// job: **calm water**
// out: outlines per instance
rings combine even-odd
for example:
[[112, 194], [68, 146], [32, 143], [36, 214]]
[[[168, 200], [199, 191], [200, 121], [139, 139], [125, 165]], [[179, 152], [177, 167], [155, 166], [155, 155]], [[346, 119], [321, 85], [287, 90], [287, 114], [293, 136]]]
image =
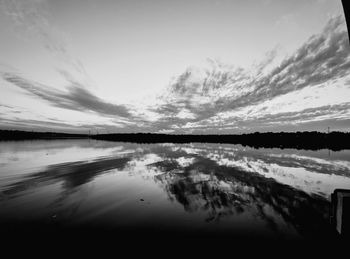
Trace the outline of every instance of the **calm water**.
[[330, 152], [326, 150], [317, 151], [268, 149], [256, 149], [226, 144], [158, 144], [146, 145], [88, 140], [59, 140], [55, 141], [36, 141], [4, 142], [0, 143], [0, 226], [22, 224], [36, 222], [46, 226], [73, 227], [92, 227], [113, 229], [144, 229], [169, 233], [180, 232], [184, 234], [195, 233], [292, 239], [323, 238], [328, 236], [330, 195], [335, 188], [350, 188], [350, 151]]

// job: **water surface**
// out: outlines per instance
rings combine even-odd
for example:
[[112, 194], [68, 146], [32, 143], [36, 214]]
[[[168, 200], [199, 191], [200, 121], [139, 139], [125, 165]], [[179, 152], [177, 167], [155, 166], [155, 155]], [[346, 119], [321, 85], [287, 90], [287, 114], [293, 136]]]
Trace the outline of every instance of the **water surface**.
[[48, 141], [0, 142], [0, 226], [14, 226], [24, 224], [39, 224], [48, 227], [55, 226], [61, 228], [95, 228], [113, 230], [141, 230], [164, 234], [180, 233], [184, 235], [197, 234], [212, 236], [231, 236], [266, 237], [280, 239], [300, 239], [329, 238], [331, 229], [329, 224], [330, 204], [330, 194], [337, 188], [350, 188], [350, 150], [331, 152], [327, 150], [313, 151], [285, 149], [255, 149], [231, 144], [139, 144], [86, 140], [52, 140]]

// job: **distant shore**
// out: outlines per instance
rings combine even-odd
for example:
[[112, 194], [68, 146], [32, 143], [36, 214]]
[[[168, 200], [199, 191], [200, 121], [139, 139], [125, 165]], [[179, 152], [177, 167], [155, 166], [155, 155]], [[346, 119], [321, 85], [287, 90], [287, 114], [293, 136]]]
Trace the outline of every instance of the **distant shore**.
[[266, 133], [252, 133], [237, 135], [179, 135], [157, 134], [146, 134], [142, 133], [130, 134], [103, 134], [91, 136], [92, 138], [100, 140], [118, 141], [142, 143], [186, 143], [197, 142], [206, 143], [239, 144], [256, 148], [283, 148], [306, 149], [316, 150], [321, 149], [339, 150], [346, 149], [350, 149], [350, 133], [336, 132], [326, 133], [314, 132], [284, 132], [274, 133], [270, 132]]
[[86, 138], [90, 137], [86, 134], [72, 134], [68, 133], [46, 132], [37, 132], [29, 131], [9, 130], [0, 130], [0, 141], [19, 140], [26, 140], [47, 139], [71, 139]]
[[79, 134], [44, 132], [13, 131], [7, 130], [0, 130], [0, 140], [23, 140], [46, 139], [76, 139], [89, 138], [99, 140], [140, 143], [189, 143], [193, 142], [210, 143], [216, 143], [239, 144], [256, 148], [282, 148], [305, 149], [315, 150], [322, 149], [339, 150], [346, 149], [350, 149], [350, 133], [338, 132], [323, 133], [314, 131], [310, 132], [282, 132], [252, 133], [237, 135], [176, 135], [147, 133], [113, 134], [101, 134], [97, 135]]

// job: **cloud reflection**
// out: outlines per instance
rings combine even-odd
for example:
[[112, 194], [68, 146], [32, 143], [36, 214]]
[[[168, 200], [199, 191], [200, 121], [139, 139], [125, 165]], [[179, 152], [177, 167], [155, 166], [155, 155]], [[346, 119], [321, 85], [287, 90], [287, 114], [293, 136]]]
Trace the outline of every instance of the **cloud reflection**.
[[[143, 221], [145, 206], [155, 205], [151, 211], [154, 215], [146, 225], [158, 220], [165, 220], [165, 225], [180, 224], [189, 215], [195, 218], [194, 226], [204, 224], [208, 229], [218, 224], [223, 227], [225, 233], [244, 235], [233, 231], [232, 227], [237, 226], [237, 220], [242, 219], [244, 228], [249, 228], [249, 221], [258, 222], [276, 236], [287, 236], [295, 232], [299, 236], [305, 238], [315, 238], [332, 235], [329, 224], [329, 194], [341, 183], [350, 187], [349, 160], [319, 157], [319, 152], [310, 152], [306, 154], [294, 154], [299, 151], [268, 149], [258, 150], [232, 145], [215, 145], [187, 144], [183, 145], [167, 144], [142, 145], [134, 144], [115, 144], [119, 148], [108, 156], [90, 160], [54, 164], [42, 169], [4, 187], [0, 197], [0, 203], [10, 203], [15, 200], [25, 200], [29, 193], [47, 191], [46, 187], [60, 184], [60, 191], [56, 193], [48, 207], [58, 213], [72, 212], [71, 217], [82, 217], [80, 210], [94, 211], [93, 224], [99, 222], [112, 225], [129, 220], [125, 217], [134, 210], [141, 212], [129, 221]], [[100, 203], [92, 202], [91, 197], [99, 197], [101, 191], [106, 192], [105, 197]], [[158, 213], [168, 211], [172, 219], [157, 218]], [[147, 200], [147, 202], [135, 202], [132, 197], [141, 190], [143, 194], [137, 200]], [[102, 190], [86, 188], [86, 185], [98, 183]], [[183, 210], [175, 212], [171, 209], [170, 204], [180, 205]], [[103, 142], [99, 142], [98, 149], [103, 148]], [[107, 148], [111, 148], [111, 142], [106, 142]], [[28, 206], [34, 206], [29, 197]], [[80, 145], [82, 150], [88, 146]], [[75, 195], [82, 191], [81, 195]], [[327, 182], [322, 183], [326, 178]]]

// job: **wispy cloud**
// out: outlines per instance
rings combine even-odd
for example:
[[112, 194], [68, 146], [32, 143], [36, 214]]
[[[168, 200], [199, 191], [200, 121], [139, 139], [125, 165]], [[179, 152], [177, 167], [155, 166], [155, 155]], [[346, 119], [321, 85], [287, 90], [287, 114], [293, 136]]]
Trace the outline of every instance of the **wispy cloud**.
[[[299, 111], [283, 111], [270, 114], [264, 112], [265, 106], [251, 115], [248, 110], [242, 115], [241, 110], [250, 107], [257, 107], [261, 104], [270, 102], [278, 97], [297, 92], [309, 87], [327, 84], [346, 77], [350, 74], [350, 46], [343, 16], [338, 16], [330, 19], [322, 31], [309, 38], [304, 44], [288, 57], [284, 59], [276, 66], [274, 61], [277, 54], [277, 49], [268, 52], [263, 60], [249, 68], [245, 68], [228, 65], [214, 60], [208, 60], [208, 67], [202, 68], [189, 68], [180, 75], [168, 86], [154, 105], [143, 110], [136, 110], [131, 105], [115, 104], [101, 99], [88, 90], [71, 74], [62, 69], [58, 71], [66, 80], [69, 84], [64, 91], [27, 79], [16, 72], [1, 72], [2, 78], [6, 81], [23, 89], [32, 95], [43, 100], [56, 107], [83, 112], [91, 112], [107, 118], [124, 118], [127, 123], [122, 123], [122, 127], [111, 127], [110, 131], [129, 132], [141, 131], [152, 132], [164, 132], [221, 131], [227, 129], [268, 128], [272, 126], [280, 129], [287, 125], [314, 123], [315, 125], [321, 121], [340, 123], [349, 123], [348, 117], [350, 113], [350, 102], [309, 108], [301, 107]], [[76, 60], [70, 58], [64, 44], [59, 43], [47, 32], [52, 30], [48, 26], [45, 19], [34, 11], [27, 13], [21, 5], [18, 12], [16, 5], [24, 1], [14, 1], [10, 14], [22, 24], [30, 19], [29, 25], [35, 27], [50, 50], [66, 57], [75, 67]], [[155, 114], [157, 118], [150, 120], [141, 115], [146, 113]], [[223, 113], [231, 113], [229, 117], [221, 118]]]
[[68, 43], [68, 36], [51, 24], [49, 20], [49, 15], [45, 8], [47, 0], [0, 0], [0, 11], [12, 20], [15, 27], [19, 32], [18, 34], [22, 37], [33, 37], [37, 38], [44, 48], [56, 58], [62, 61], [65, 65], [69, 65], [70, 69], [75, 71], [82, 79], [87, 80], [88, 76], [83, 65], [79, 59], [73, 56]]
[[[200, 71], [193, 69], [189, 69], [179, 76], [169, 88], [167, 94], [162, 97], [163, 104], [157, 107], [157, 111], [164, 114], [168, 119], [168, 124], [185, 124], [189, 122], [203, 122], [221, 112], [234, 111], [250, 106], [254, 106], [271, 100], [279, 96], [300, 90], [304, 88], [322, 84], [342, 78], [350, 74], [350, 47], [345, 22], [342, 15], [329, 20], [322, 32], [311, 37], [290, 56], [286, 58], [277, 66], [267, 72], [263, 72], [271, 63], [275, 56], [275, 51], [271, 51], [259, 65], [250, 70], [239, 68], [226, 67], [221, 64], [215, 64], [208, 70]], [[184, 109], [192, 114], [191, 119], [180, 119], [178, 115]], [[266, 120], [266, 117], [256, 118], [257, 123], [261, 120]], [[349, 105], [345, 104], [343, 108], [349, 110]], [[330, 107], [328, 113], [337, 107]], [[165, 117], [161, 124], [165, 124]], [[313, 116], [309, 115], [310, 121]]]
[[20, 118], [15, 117], [11, 118], [5, 118], [0, 112], [0, 125], [2, 129], [10, 129], [31, 130], [35, 129], [36, 130], [46, 131], [59, 130], [71, 132], [80, 132], [87, 133], [89, 132], [93, 134], [97, 133], [124, 132], [125, 128], [121, 130], [120, 126], [104, 124], [94, 123], [95, 122], [87, 123], [80, 123], [78, 122], [73, 124], [64, 121], [51, 118], [46, 118], [41, 120]]
[[103, 116], [122, 117], [128, 118], [132, 116], [127, 107], [123, 105], [112, 104], [101, 99], [94, 95], [77, 82], [72, 82], [67, 88], [68, 91], [61, 91], [36, 82], [31, 81], [13, 73], [3, 73], [3, 79], [27, 91], [31, 94], [44, 100], [56, 107], [79, 111], [94, 112]]
[[274, 114], [268, 114], [255, 116], [245, 119], [239, 117], [235, 117], [227, 119], [222, 122], [223, 125], [228, 126], [238, 125], [242, 127], [256, 128], [266, 126], [266, 127], [271, 126], [292, 125], [296, 125], [304, 123], [328, 120], [347, 120], [350, 116], [350, 102], [337, 105], [329, 105], [313, 108], [301, 109], [303, 110], [292, 112], [282, 112]]

